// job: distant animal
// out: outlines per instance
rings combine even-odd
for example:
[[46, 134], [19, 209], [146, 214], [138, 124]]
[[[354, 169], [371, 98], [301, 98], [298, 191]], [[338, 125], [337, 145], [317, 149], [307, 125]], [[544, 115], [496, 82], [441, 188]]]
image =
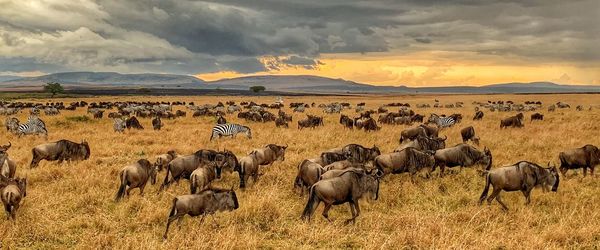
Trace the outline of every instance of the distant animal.
[[435, 163], [432, 169], [432, 172], [435, 171], [436, 167], [439, 166], [441, 171], [440, 172], [440, 176], [443, 177], [445, 168], [447, 167], [451, 168], [452, 167], [460, 166], [461, 171], [463, 167], [468, 167], [477, 164], [482, 164], [487, 165], [485, 170], [490, 170], [492, 162], [492, 158], [491, 151], [485, 147], [483, 152], [468, 144], [464, 144], [459, 144], [453, 147], [437, 150], [434, 155]]
[[343, 113], [340, 117], [339, 123], [343, 125], [345, 129], [346, 128], [353, 129], [354, 125], [354, 124], [353, 120], [346, 115], [343, 115]]
[[142, 130], [144, 129], [142, 125], [140, 123], [138, 119], [134, 116], [133, 116], [125, 120], [127, 129], [131, 129], [131, 128], [135, 129]]
[[476, 111], [475, 116], [474, 114], [473, 120], [482, 120], [484, 116], [484, 115], [483, 111]]
[[371, 172], [365, 172], [354, 170], [347, 170], [339, 176], [329, 179], [321, 180], [316, 183], [310, 188], [308, 201], [302, 214], [301, 219], [310, 221], [310, 217], [321, 202], [325, 204], [322, 215], [331, 222], [329, 218], [328, 213], [332, 205], [338, 205], [346, 203], [350, 203], [352, 218], [346, 221], [346, 224], [353, 222], [360, 214], [360, 209], [358, 201], [366, 194], [371, 194], [371, 199], [378, 200], [379, 182], [380, 176], [377, 171]]
[[115, 132], [119, 132], [123, 133], [126, 127], [126, 122], [120, 118], [114, 118], [113, 128]]
[[294, 188], [300, 191], [300, 195], [303, 195], [305, 189], [309, 189], [312, 185], [319, 181], [322, 174], [323, 174], [324, 170], [322, 166], [316, 163], [312, 162], [308, 160], [303, 160], [298, 166], [298, 172], [296, 178], [294, 182]]
[[3, 176], [8, 178], [12, 178], [15, 176], [16, 170], [16, 164], [13, 160], [9, 159], [8, 150], [11, 146], [12, 145], [9, 141], [9, 144], [0, 146], [0, 176]]
[[226, 119], [222, 116], [219, 116], [217, 120], [217, 124], [225, 124], [227, 123]]
[[588, 144], [582, 147], [569, 150], [559, 153], [559, 159], [561, 163], [560, 167], [560, 171], [564, 177], [569, 169], [574, 169], [583, 168], [583, 173], [585, 178], [587, 171], [588, 167], [593, 177], [595, 166], [600, 164], [600, 149], [593, 145]]
[[230, 136], [234, 138], [235, 138], [238, 133], [245, 133], [246, 137], [249, 139], [253, 138], [252, 137], [251, 130], [249, 127], [236, 124], [226, 123], [228, 124], [218, 124], [212, 128], [212, 133], [210, 138], [210, 142], [211, 141], [216, 138], [220, 138], [223, 136]]
[[276, 127], [282, 127], [289, 128], [289, 126], [287, 122], [284, 117], [280, 117], [282, 116], [279, 117], [275, 119], [275, 123]]
[[165, 232], [162, 238], [166, 240], [170, 224], [175, 220], [181, 221], [183, 217], [187, 214], [194, 217], [202, 215], [201, 223], [204, 219], [205, 215], [211, 215], [219, 211], [232, 211], [239, 208], [238, 200], [235, 191], [232, 189], [227, 190], [223, 189], [216, 189], [212, 188], [203, 191], [197, 194], [181, 195], [173, 199], [173, 204], [168, 218]]
[[163, 183], [160, 188], [161, 191], [170, 186], [170, 184], [174, 182], [178, 182], [181, 178], [188, 179], [190, 178], [191, 173], [203, 164], [208, 164], [208, 163], [216, 160], [220, 153], [214, 150], [205, 149], [201, 149], [190, 155], [181, 156], [177, 157], [167, 164], [166, 174]]
[[381, 154], [381, 152], [378, 147], [374, 145], [372, 148], [367, 148], [361, 145], [355, 144], [348, 144], [342, 148], [342, 152], [350, 162], [365, 163], [368, 161], [371, 161]]
[[17, 117], [7, 117], [5, 121], [5, 126], [8, 132], [15, 133], [19, 130], [18, 129], [20, 123]]
[[120, 182], [120, 186], [117, 193], [115, 197], [115, 201], [118, 201], [126, 196], [129, 196], [131, 190], [135, 188], [140, 188], [140, 195], [143, 195], [144, 189], [148, 181], [150, 180], [152, 185], [156, 184], [156, 179], [157, 171], [156, 167], [151, 164], [148, 160], [144, 159], [139, 159], [136, 163], [126, 166], [121, 170], [119, 174]]
[[169, 163], [178, 156], [175, 150], [169, 150], [166, 154], [162, 154], [157, 156], [154, 165], [157, 169], [158, 171], [162, 171], [162, 169], [167, 167], [168, 163]]
[[7, 214], [7, 219], [12, 218], [14, 222], [16, 219], [16, 213], [19, 208], [22, 199], [27, 196], [26, 188], [27, 186], [27, 178], [17, 178], [15, 179], [10, 179], [7, 184], [4, 188], [0, 189], [0, 199], [1, 199]]
[[461, 134], [463, 142], [464, 143], [465, 143], [470, 140], [477, 145], [479, 145], [480, 139], [476, 134], [474, 129], [473, 126], [469, 126], [462, 129], [461, 130]]
[[97, 111], [93, 112], [93, 118], [95, 119], [99, 119], [103, 118], [103, 115], [104, 111], [102, 110], [95, 110]]
[[20, 137], [24, 135], [29, 135], [31, 134], [36, 135], [41, 134], [47, 137], [48, 132], [45, 124], [43, 120], [36, 116], [30, 116], [27, 121], [27, 122], [19, 125], [17, 129], [17, 136]]
[[397, 152], [387, 154], [383, 154], [375, 158], [374, 163], [375, 167], [384, 174], [397, 174], [407, 172], [411, 173], [411, 178], [414, 182], [414, 177], [419, 170], [427, 168], [431, 169], [435, 162], [433, 154], [434, 151], [421, 151], [411, 147], [409, 147]]
[[548, 108], [548, 112], [554, 112], [556, 108], [557, 107], [553, 104], [554, 105], [550, 105]]
[[152, 119], [152, 125], [154, 130], [161, 130], [162, 126], [163, 126], [160, 116], [156, 116], [156, 117]]
[[578, 105], [576, 108], [577, 111], [583, 111], [584, 109], [585, 108], [581, 105]]
[[523, 127], [523, 114], [521, 113], [518, 114], [501, 120], [500, 124], [500, 128], [513, 127]]
[[35, 146], [32, 150], [32, 160], [30, 164], [30, 168], [34, 168], [38, 166], [38, 165], [41, 160], [54, 161], [58, 160], [59, 164], [66, 160], [69, 161], [76, 161], [85, 160], [89, 159], [91, 152], [88, 144], [84, 139], [81, 143], [77, 143], [67, 140], [60, 140], [55, 142], [42, 144]]
[[[509, 192], [514, 191], [521, 191], [526, 199], [526, 205], [531, 203], [530, 194], [534, 187], [541, 186], [545, 192], [550, 189], [554, 192], [558, 191], [559, 181], [559, 176], [556, 167], [552, 167], [548, 164], [548, 168], [544, 168], [534, 163], [522, 161], [515, 164], [508, 166], [494, 169], [487, 171], [485, 186], [479, 200], [480, 206], [487, 197], [488, 204], [490, 204], [495, 198], [504, 210], [508, 210], [508, 208], [501, 199], [500, 194], [501, 191], [505, 191]], [[490, 185], [493, 186], [493, 191], [488, 199], [488, 194]]]
[[456, 117], [442, 117], [436, 114], [430, 114], [430, 116], [428, 120], [428, 123], [434, 123], [439, 128], [445, 128], [453, 126], [458, 121], [454, 118]]
[[531, 121], [538, 120], [542, 120], [544, 119], [544, 115], [539, 113], [535, 113], [531, 115]]

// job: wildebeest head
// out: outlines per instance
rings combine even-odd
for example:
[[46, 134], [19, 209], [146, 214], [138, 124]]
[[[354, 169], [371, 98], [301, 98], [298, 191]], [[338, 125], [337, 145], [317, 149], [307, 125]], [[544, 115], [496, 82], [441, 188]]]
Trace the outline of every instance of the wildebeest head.
[[232, 187], [231, 189], [227, 190], [219, 190], [214, 192], [213, 195], [219, 205], [219, 210], [221, 211], [228, 210], [226, 211], [231, 211], [239, 208], [239, 204], [238, 201], [237, 196]]
[[285, 159], [285, 153], [288, 146], [280, 146], [273, 144], [269, 144], [268, 147], [275, 153], [276, 157], [276, 159], [280, 161], [284, 161]]
[[587, 155], [588, 155], [590, 163], [592, 164], [596, 164], [600, 163], [600, 149], [597, 147], [593, 145], [585, 145], [583, 148]]
[[382, 177], [383, 173], [383, 172], [377, 169], [375, 170], [365, 172], [365, 174], [360, 174], [362, 175], [360, 179], [362, 185], [360, 185], [364, 188], [364, 192], [370, 193], [373, 200], [377, 200], [378, 198], [379, 186], [380, 178]]
[[219, 179], [221, 178], [221, 175], [223, 167], [227, 166], [229, 163], [227, 159], [224, 154], [219, 153], [215, 158], [215, 160], [209, 164], [210, 166], [214, 168], [216, 178]]
[[237, 158], [233, 152], [226, 149], [224, 149], [221, 153], [223, 157], [225, 162], [223, 164], [222, 168], [229, 173], [233, 171], [239, 171], [239, 163]]
[[22, 193], [23, 197], [26, 197], [27, 195], [26, 189], [27, 183], [27, 179], [25, 178], [17, 178], [16, 180], [16, 184], [19, 189]]
[[544, 189], [545, 190], [549, 189], [554, 192], [557, 192], [559, 184], [559, 175], [556, 166], [551, 166], [549, 162], [548, 165], [548, 170], [547, 168], [548, 174], [542, 179], [541, 184], [543, 185]]
[[89, 145], [87, 141], [85, 140], [84, 139], [80, 145], [85, 151], [84, 159], [86, 160], [89, 159], [91, 153]]
[[375, 145], [373, 145], [373, 146], [370, 150], [369, 160], [370, 159], [374, 159], [378, 156], [381, 155], [381, 152], [379, 148]]

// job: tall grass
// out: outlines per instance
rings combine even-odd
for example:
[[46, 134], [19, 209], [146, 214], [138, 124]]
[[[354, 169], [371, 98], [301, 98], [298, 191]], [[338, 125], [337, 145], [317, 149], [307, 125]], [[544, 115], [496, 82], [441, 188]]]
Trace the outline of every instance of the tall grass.
[[[351, 143], [380, 147], [383, 152], [391, 152], [398, 144], [399, 133], [408, 126], [384, 126], [380, 131], [368, 133], [343, 129], [337, 122], [339, 115], [325, 115], [320, 109], [312, 108], [306, 112], [325, 116], [325, 128], [297, 130], [295, 123], [305, 115], [296, 113], [290, 129], [276, 128], [273, 123], [247, 123], [233, 115], [226, 116], [227, 121], [246, 124], [253, 129], [253, 140], [242, 137], [209, 142], [210, 130], [214, 124], [214, 118], [192, 118], [188, 111], [188, 117], [175, 120], [162, 119], [166, 126], [160, 131], [151, 131], [150, 119], [139, 119], [147, 130], [119, 133], [112, 132], [112, 120], [105, 118], [95, 122], [68, 122], [69, 126], [58, 126], [68, 117], [85, 116], [85, 109], [66, 111], [55, 117], [41, 116], [49, 125], [49, 141], [68, 139], [78, 142], [84, 139], [90, 143], [92, 154], [88, 161], [71, 163], [43, 162], [35, 169], [28, 169], [32, 146], [46, 142], [41, 136], [17, 138], [0, 128], [0, 143], [13, 142], [8, 154], [18, 163], [17, 176], [28, 176], [30, 187], [15, 222], [0, 220], [0, 239], [3, 248], [158, 248], [162, 249], [185, 248], [368, 248], [485, 248], [527, 249], [546, 248], [591, 248], [600, 246], [600, 213], [598, 209], [600, 185], [596, 177], [583, 178], [577, 174], [561, 181], [558, 193], [533, 192], [531, 205], [525, 207], [522, 193], [501, 193], [510, 210], [504, 213], [498, 204], [478, 206], [477, 200], [485, 183], [474, 168], [440, 178], [420, 179], [414, 184], [407, 175], [388, 175], [381, 184], [380, 199], [374, 202], [361, 201], [361, 213], [355, 225], [344, 226], [343, 221], [351, 216], [348, 205], [336, 206], [329, 212], [334, 223], [329, 223], [320, 216], [322, 206], [318, 208], [311, 223], [300, 222], [299, 217], [307, 200], [291, 190], [297, 165], [302, 159], [317, 157], [321, 151]], [[289, 144], [285, 161], [260, 170], [265, 174], [243, 191], [237, 190], [241, 208], [232, 212], [219, 213], [200, 224], [199, 218], [185, 217], [180, 230], [173, 226], [165, 243], [161, 238], [173, 197], [189, 192], [187, 181], [183, 180], [161, 193], [157, 193], [159, 185], [149, 186], [142, 198], [135, 189], [130, 197], [116, 204], [112, 199], [118, 188], [118, 170], [142, 157], [150, 158], [174, 148], [179, 154], [189, 154], [201, 148], [230, 149], [240, 157], [268, 143]], [[320, 103], [338, 101], [367, 102], [367, 107], [375, 109], [381, 104], [392, 102], [431, 103], [438, 98], [442, 103], [465, 102], [465, 107], [458, 109], [415, 109], [417, 113], [463, 113], [463, 123], [440, 133], [448, 136], [447, 146], [461, 143], [460, 128], [473, 125], [480, 136], [482, 145], [490, 148], [494, 155], [494, 168], [527, 159], [544, 165], [549, 161], [558, 165], [558, 152], [588, 144], [600, 145], [600, 111], [559, 110], [553, 113], [544, 112], [545, 121], [529, 122], [530, 112], [525, 113], [526, 123], [523, 129], [499, 129], [499, 120], [516, 112], [486, 112], [483, 121], [471, 121], [474, 109], [471, 101], [508, 100], [519, 102], [538, 99], [546, 105], [560, 100], [572, 104], [597, 105], [598, 95], [508, 95], [430, 96], [411, 96], [325, 97], [289, 97], [286, 102]], [[193, 101], [198, 104], [229, 100], [242, 101], [251, 97], [100, 97], [84, 99], [89, 102], [126, 100]], [[238, 186], [237, 174], [225, 174], [222, 179], [212, 185], [223, 187]], [[251, 98], [258, 103], [275, 101], [272, 97]], [[354, 110], [344, 110], [345, 115], [355, 116]], [[21, 113], [18, 119], [25, 120], [28, 114]], [[59, 99], [66, 103], [80, 99]], [[164, 178], [164, 170], [158, 179]]]

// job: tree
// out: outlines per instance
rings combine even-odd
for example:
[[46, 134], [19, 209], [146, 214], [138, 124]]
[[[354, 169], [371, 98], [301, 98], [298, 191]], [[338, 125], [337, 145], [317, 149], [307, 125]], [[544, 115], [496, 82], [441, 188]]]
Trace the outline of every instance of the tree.
[[46, 83], [46, 85], [44, 87], [44, 91], [47, 92], [51, 93], [53, 98], [57, 93], [63, 93], [64, 91], [64, 89], [60, 83], [56, 82], [49, 82], [51, 83]]
[[249, 89], [254, 92], [257, 93], [261, 91], [265, 91], [267, 89], [263, 86], [251, 86]]

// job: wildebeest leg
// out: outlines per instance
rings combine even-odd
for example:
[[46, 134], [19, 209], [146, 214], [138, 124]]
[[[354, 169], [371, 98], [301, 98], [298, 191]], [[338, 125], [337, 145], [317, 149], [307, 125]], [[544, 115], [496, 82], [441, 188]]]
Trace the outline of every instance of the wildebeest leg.
[[11, 205], [7, 204], [3, 205], [5, 206], [5, 210], [7, 217], [6, 219], [9, 220], [11, 215]]
[[140, 189], [140, 196], [143, 196], [144, 192], [144, 189], [146, 184], [145, 183], [143, 184], [139, 187]]
[[498, 196], [501, 190], [500, 188], [494, 188], [492, 194], [488, 197], [487, 202], [488, 200], [488, 205], [492, 203], [491, 202], [497, 197], [495, 196]]
[[593, 166], [590, 166], [590, 174], [593, 178], [594, 175], [594, 172], [595, 166], [591, 165]]
[[11, 216], [13, 220], [13, 222], [16, 221], [16, 212], [20, 206], [20, 204], [18, 203], [16, 204], [12, 207]]
[[322, 215], [324, 217], [328, 220], [326, 221], [333, 222], [329, 219], [328, 214], [328, 213], [330, 209], [332, 206], [332, 204], [324, 203], [325, 206], [324, 207]]
[[443, 177], [444, 177], [445, 166], [446, 168], [445, 164], [441, 165], [440, 166], [440, 175], [438, 176]]
[[358, 201], [351, 201], [351, 205], [355, 207], [356, 212], [357, 213], [353, 214], [353, 217], [347, 221], [346, 220], [346, 224], [351, 223], [349, 222], [355, 223], [355, 219], [359, 216], [360, 212], [360, 210], [359, 206]]
[[583, 167], [583, 176], [586, 177], [587, 173], [587, 166]]
[[125, 191], [126, 195], [126, 196], [130, 196], [131, 187], [127, 186], [126, 189], [126, 193]]
[[531, 189], [527, 190], [522, 190], [522, 192], [526, 199], [526, 201], [525, 205], [529, 205], [531, 201], [530, 199]]
[[498, 202], [498, 203], [502, 205], [503, 209], [503, 210], [508, 211], [508, 208], [503, 202], [500, 195], [498, 195], [497, 194], [496, 199]]
[[169, 230], [170, 224], [175, 220], [181, 217], [178, 213], [177, 215], [171, 216], [168, 218], [168, 220], [165, 232], [163, 236], [163, 239], [167, 240], [167, 234]]

